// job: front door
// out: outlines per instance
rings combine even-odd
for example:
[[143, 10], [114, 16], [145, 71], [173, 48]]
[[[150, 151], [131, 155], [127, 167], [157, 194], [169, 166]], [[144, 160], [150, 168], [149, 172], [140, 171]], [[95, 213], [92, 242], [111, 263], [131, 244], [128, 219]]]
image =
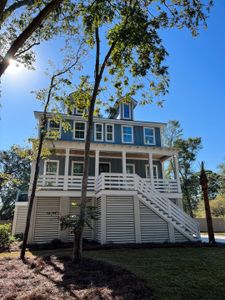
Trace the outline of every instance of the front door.
[[110, 172], [110, 168], [109, 165], [110, 167], [109, 163], [100, 163], [99, 166], [99, 174], [104, 173], [109, 173]]

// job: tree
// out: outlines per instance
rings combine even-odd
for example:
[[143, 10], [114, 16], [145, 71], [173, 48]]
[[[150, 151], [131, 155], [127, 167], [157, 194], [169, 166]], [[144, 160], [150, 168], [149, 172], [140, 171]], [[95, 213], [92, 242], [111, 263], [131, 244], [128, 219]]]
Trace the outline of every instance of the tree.
[[205, 207], [206, 216], [207, 224], [208, 231], [209, 243], [215, 243], [215, 239], [214, 235], [212, 219], [210, 207], [209, 203], [208, 192], [208, 181], [206, 173], [204, 168], [204, 164], [202, 161], [201, 165], [200, 180], [200, 182], [202, 189], [203, 196]]
[[185, 210], [189, 212], [190, 216], [193, 217], [193, 209], [196, 205], [196, 198], [199, 184], [196, 176], [193, 176], [193, 164], [196, 160], [198, 152], [201, 148], [201, 138], [197, 137], [198, 138], [178, 139], [174, 144], [175, 148], [178, 150], [178, 154], [179, 172], [181, 179], [181, 184], [183, 195], [184, 204]]
[[222, 163], [218, 166], [220, 178], [220, 194], [221, 194], [225, 195], [225, 162]]
[[[53, 129], [50, 133], [47, 130], [48, 113], [50, 109], [55, 113], [52, 121], [57, 123], [61, 121], [60, 116], [53, 103], [65, 102], [62, 95], [63, 87], [68, 92], [67, 88], [72, 86], [71, 78], [72, 74], [72, 70], [76, 69], [78, 65], [79, 60], [80, 56], [80, 46], [75, 56], [71, 56], [71, 55], [64, 60], [64, 67], [60, 70], [56, 70], [50, 77], [50, 84], [46, 89], [42, 89], [36, 93], [36, 98], [44, 104], [44, 108], [43, 115], [40, 121], [39, 128], [40, 126], [40, 134], [39, 138], [34, 145], [35, 145], [34, 154], [34, 174], [32, 179], [31, 177], [31, 194], [29, 199], [27, 216], [20, 257], [24, 261], [29, 231], [30, 227], [30, 223], [37, 185], [38, 176], [39, 172], [39, 166], [40, 160], [43, 154], [43, 150], [44, 142], [46, 137], [51, 140], [57, 139], [59, 133]], [[64, 130], [69, 129], [68, 124], [66, 123], [61, 123]]]
[[[94, 111], [97, 97], [105, 87], [101, 87], [103, 76], [106, 72], [105, 82], [109, 80], [113, 89], [114, 97], [112, 94], [108, 99], [115, 100], [114, 96], [121, 99], [122, 95], [124, 101], [129, 101], [129, 97], [135, 95], [137, 91], [142, 90], [140, 104], [146, 104], [152, 102], [153, 97], [159, 97], [166, 94], [168, 87], [168, 74], [167, 67], [163, 66], [163, 63], [167, 54], [166, 50], [159, 36], [159, 30], [166, 28], [171, 28], [176, 27], [181, 28], [186, 27], [191, 30], [192, 34], [196, 36], [200, 22], [206, 25], [206, 10], [210, 7], [199, 1], [146, 1], [137, 0], [125, 1], [110, 1], [98, 0], [93, 3], [87, 1], [80, 5], [80, 16], [82, 20], [82, 32], [93, 56], [93, 47], [95, 47], [95, 55], [93, 83], [93, 89], [89, 98], [89, 102], [87, 124], [87, 131], [85, 143], [84, 162], [84, 170], [82, 182], [82, 188], [79, 225], [76, 231], [76, 253], [75, 262], [79, 262], [82, 256], [82, 248], [83, 232], [85, 221], [85, 215], [87, 187], [90, 146], [90, 139], [92, 131]], [[100, 45], [103, 39], [108, 45], [108, 49]], [[146, 92], [143, 90], [147, 81], [149, 84]], [[89, 74], [86, 78], [90, 78], [90, 69]], [[90, 67], [94, 64], [90, 63]], [[162, 103], [160, 99], [159, 104]]]
[[[10, 150], [6, 151], [0, 151], [0, 176], [2, 179], [0, 190], [0, 197], [2, 204], [0, 211], [0, 219], [5, 219], [3, 220], [11, 219], [13, 215], [13, 211], [18, 190], [27, 191], [30, 178], [30, 166], [29, 153], [29, 149], [24, 149], [16, 145], [13, 145]], [[28, 157], [24, 159], [23, 153], [26, 152]]]
[[[31, 0], [20, 0], [11, 2], [8, 4], [9, 1], [3, 0], [0, 5], [0, 27], [2, 31], [0, 34], [0, 77], [1, 77], [9, 65], [11, 60], [16, 60], [22, 63], [26, 66], [31, 67], [34, 60], [34, 53], [31, 49], [36, 45], [40, 44], [41, 41], [50, 39], [57, 34], [60, 33], [66, 34], [69, 27], [68, 24], [76, 19], [76, 13], [75, 4], [68, 0], [37, 1]], [[77, 30], [69, 28], [70, 33], [73, 33]]]

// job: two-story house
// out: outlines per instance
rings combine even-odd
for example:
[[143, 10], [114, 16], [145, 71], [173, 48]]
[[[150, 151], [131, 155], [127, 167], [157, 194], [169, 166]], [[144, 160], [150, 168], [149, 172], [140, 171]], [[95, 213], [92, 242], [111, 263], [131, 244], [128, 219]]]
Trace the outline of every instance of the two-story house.
[[[93, 222], [92, 228], [86, 227], [84, 237], [90, 240], [95, 240], [102, 244], [109, 243], [154, 243], [195, 241], [199, 239], [199, 231], [198, 224], [182, 210], [182, 196], [178, 173], [178, 164], [175, 150], [162, 146], [162, 131], [166, 124], [162, 123], [139, 121], [134, 120], [134, 110], [137, 103], [134, 99], [129, 103], [117, 102], [112, 113], [106, 118], [95, 117], [92, 135], [87, 197], [89, 205], [95, 206], [99, 216], [97, 221]], [[81, 194], [81, 186], [83, 170], [84, 146], [87, 122], [82, 116], [83, 112], [76, 108], [73, 114], [63, 114], [63, 119], [70, 123], [71, 130], [65, 132], [61, 125], [54, 122], [50, 113], [48, 117], [48, 131], [55, 130], [59, 132], [59, 138], [53, 142], [49, 140], [48, 147], [54, 149], [54, 154], [41, 162], [35, 201], [29, 238], [29, 243], [45, 243], [57, 238], [63, 241], [71, 240], [73, 235], [67, 230], [63, 232], [60, 228], [59, 216], [78, 212], [79, 206], [74, 206], [75, 202], [79, 205]], [[13, 233], [21, 232], [24, 225], [27, 203], [19, 201], [16, 205], [13, 227]], [[172, 159], [176, 170], [173, 179], [167, 180], [164, 171], [165, 163]], [[35, 116], [39, 121], [43, 112], [35, 112]]]

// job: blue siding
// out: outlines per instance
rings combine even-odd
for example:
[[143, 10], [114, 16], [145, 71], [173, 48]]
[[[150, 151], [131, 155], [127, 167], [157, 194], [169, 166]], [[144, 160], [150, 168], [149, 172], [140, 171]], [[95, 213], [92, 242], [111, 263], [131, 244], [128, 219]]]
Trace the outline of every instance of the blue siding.
[[[143, 146], [156, 147], [161, 147], [161, 142], [160, 129], [159, 127], [155, 127], [155, 138], [156, 144], [154, 145], [145, 145], [144, 142], [144, 136], [143, 127], [145, 126], [135, 126], [137, 125], [133, 126], [133, 144], [128, 144], [131, 145]], [[60, 139], [66, 141], [74, 141], [73, 135], [74, 125], [74, 124], [73, 120], [68, 120], [69, 123], [71, 127], [71, 129], [67, 131], [62, 130], [61, 137]], [[122, 124], [114, 124], [114, 140], [113, 144], [122, 144]], [[103, 124], [103, 141], [101, 142], [97, 141], [97, 143], [94, 139], [94, 124], [93, 127], [91, 139], [91, 142], [96, 143], [112, 144], [112, 142], [106, 142], [105, 139], [105, 124]], [[131, 126], [128, 121], [126, 125], [127, 126]], [[79, 142], [82, 141], [83, 140], [79, 140]]]

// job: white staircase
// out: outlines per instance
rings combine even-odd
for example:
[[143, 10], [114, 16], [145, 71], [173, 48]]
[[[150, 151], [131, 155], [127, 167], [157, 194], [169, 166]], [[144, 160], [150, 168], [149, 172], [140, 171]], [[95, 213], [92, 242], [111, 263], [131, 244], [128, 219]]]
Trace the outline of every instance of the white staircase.
[[199, 227], [198, 223], [194, 220], [162, 193], [158, 192], [154, 187], [136, 174], [121, 174], [103, 173], [96, 179], [96, 194], [103, 190], [111, 190], [136, 191], [140, 200], [141, 201], [163, 219], [169, 223], [174, 226], [175, 229], [185, 236], [188, 240], [192, 241], [196, 241], [200, 240], [200, 234]]

